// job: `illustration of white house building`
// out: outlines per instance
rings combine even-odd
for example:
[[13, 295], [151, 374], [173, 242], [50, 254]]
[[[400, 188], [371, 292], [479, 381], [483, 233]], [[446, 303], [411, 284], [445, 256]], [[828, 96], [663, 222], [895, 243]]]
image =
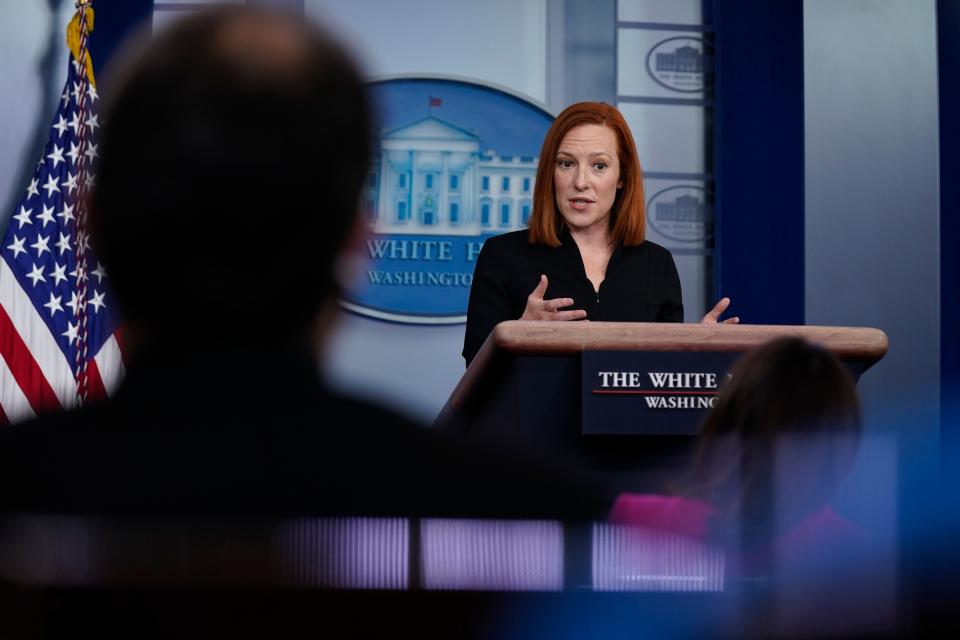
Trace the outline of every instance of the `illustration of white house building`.
[[672, 202], [657, 202], [655, 209], [655, 217], [657, 221], [670, 222], [688, 222], [703, 223], [705, 219], [705, 206], [702, 200], [692, 195], [687, 194], [676, 197]]
[[462, 128], [433, 116], [428, 116], [420, 120], [383, 133], [368, 176], [363, 198], [366, 217], [376, 233], [391, 234], [478, 235], [482, 233], [498, 233], [526, 227], [532, 209], [533, 188], [538, 158], [530, 156], [499, 156], [492, 150], [481, 151], [481, 140], [477, 132]]
[[656, 67], [657, 71], [667, 71], [689, 73], [702, 73], [704, 69], [704, 57], [698, 49], [689, 45], [677, 47], [672, 53], [658, 53], [656, 56]]

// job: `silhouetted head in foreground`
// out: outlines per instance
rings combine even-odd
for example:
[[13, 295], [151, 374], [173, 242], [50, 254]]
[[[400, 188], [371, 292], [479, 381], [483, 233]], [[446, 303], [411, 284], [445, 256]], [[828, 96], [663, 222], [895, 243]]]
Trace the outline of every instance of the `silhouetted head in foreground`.
[[126, 323], [145, 343], [190, 342], [196, 345], [306, 344], [322, 309], [336, 296], [336, 264], [357, 220], [357, 204], [362, 180], [369, 167], [371, 126], [368, 100], [355, 65], [342, 48], [314, 26], [283, 15], [237, 7], [204, 12], [179, 23], [123, 56], [105, 100], [100, 172], [91, 211], [91, 237], [112, 280]]
[[740, 531], [748, 540], [759, 535], [759, 541], [788, 529], [826, 503], [851, 466], [858, 445], [861, 428], [861, 413], [853, 378], [834, 354], [796, 338], [781, 338], [746, 353], [733, 367], [730, 377], [722, 387], [718, 402], [701, 427], [701, 441], [694, 467], [691, 492], [713, 504], [721, 515], [720, 529]]

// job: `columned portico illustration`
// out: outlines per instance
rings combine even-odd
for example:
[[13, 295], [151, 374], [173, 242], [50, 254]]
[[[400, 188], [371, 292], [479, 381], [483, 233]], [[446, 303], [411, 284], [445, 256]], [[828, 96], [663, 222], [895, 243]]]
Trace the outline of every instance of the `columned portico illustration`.
[[481, 140], [477, 132], [462, 128], [433, 116], [428, 116], [418, 121], [383, 133], [364, 194], [364, 207], [376, 234], [411, 234], [475, 236], [484, 233], [499, 233], [525, 227], [530, 213], [537, 158], [529, 156], [498, 156], [492, 148], [481, 152]]

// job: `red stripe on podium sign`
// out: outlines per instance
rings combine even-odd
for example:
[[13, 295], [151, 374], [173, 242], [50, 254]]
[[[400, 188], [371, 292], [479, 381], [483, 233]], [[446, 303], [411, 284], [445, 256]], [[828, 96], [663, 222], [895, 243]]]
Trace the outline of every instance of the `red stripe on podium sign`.
[[593, 394], [618, 395], [705, 395], [716, 396], [719, 392], [703, 391], [690, 391], [642, 390], [613, 389], [609, 390], [593, 390]]

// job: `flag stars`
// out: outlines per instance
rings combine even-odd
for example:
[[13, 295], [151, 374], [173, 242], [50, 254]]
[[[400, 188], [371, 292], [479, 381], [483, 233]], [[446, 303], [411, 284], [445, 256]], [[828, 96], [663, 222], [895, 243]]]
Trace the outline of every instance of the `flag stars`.
[[71, 119], [69, 123], [70, 128], [73, 130], [74, 135], [79, 135], [79, 131], [81, 123], [80, 116], [79, 112], [74, 112]]
[[59, 186], [57, 182], [56, 176], [49, 174], [47, 182], [41, 187], [47, 190], [47, 198], [50, 198], [54, 192], [59, 192]]
[[48, 236], [42, 236], [38, 235], [35, 243], [30, 245], [30, 247], [36, 249], [38, 258], [42, 256], [43, 252], [50, 252], [48, 245], [50, 237]]
[[54, 286], [58, 286], [64, 280], [68, 280], [66, 273], [65, 274], [66, 265], [61, 265], [57, 263], [54, 263], [54, 268], [52, 272], [48, 273], [48, 276], [54, 279]]
[[26, 277], [31, 279], [34, 287], [41, 281], [47, 281], [43, 274], [41, 267], [34, 263], [32, 271], [26, 274]]
[[45, 157], [53, 161], [53, 167], [55, 170], [60, 162], [65, 162], [63, 152], [63, 148], [54, 143], [52, 152]]
[[6, 248], [12, 250], [14, 254], [14, 260], [18, 257], [20, 253], [26, 253], [26, 249], [24, 247], [24, 243], [27, 238], [22, 239], [15, 235], [14, 234], [14, 239], [12, 244], [7, 246]]
[[67, 205], [65, 201], [63, 204], [63, 210], [59, 213], [56, 214], [57, 217], [62, 218], [62, 224], [66, 225], [69, 221], [74, 219], [74, 216], [72, 212], [73, 208], [73, 205]]
[[72, 194], [77, 187], [77, 176], [68, 172], [66, 181], [61, 183], [61, 187], [66, 188], [68, 195]]
[[59, 116], [59, 122], [52, 127], [58, 131], [58, 138], [62, 138], [66, 129], [68, 128], [67, 122], [62, 113]]
[[67, 338], [68, 344], [72, 344], [79, 339], [78, 333], [79, 327], [79, 322], [76, 326], [71, 322], [68, 321], [68, 327], [67, 331], [63, 332], [61, 335]]
[[97, 92], [95, 88], [92, 84], [88, 84], [87, 89], [87, 93], [92, 103], [96, 101], [99, 97]]
[[75, 102], [79, 104], [80, 96], [82, 93], [82, 84], [79, 82], [75, 82], [73, 86], [73, 90], [71, 92]]
[[88, 278], [85, 268], [78, 264], [75, 268], [69, 275], [75, 278], [78, 283], [87, 280]]
[[38, 216], [38, 220], [43, 222], [44, 230], [48, 223], [54, 222], [54, 218], [53, 214], [54, 208], [43, 204], [43, 208], [42, 212]]
[[103, 279], [104, 278], [108, 277], [106, 272], [103, 267], [98, 260], [97, 264], [97, 268], [90, 273], [98, 278], [98, 284], [101, 284]]
[[34, 178], [31, 182], [27, 189], [27, 199], [35, 195], [39, 195], [38, 188], [38, 179]]
[[65, 304], [66, 306], [71, 308], [72, 313], [75, 317], [78, 315], [78, 309], [82, 306], [82, 302], [79, 297], [76, 291], [71, 291], [71, 300]]
[[51, 318], [53, 317], [57, 311], [64, 311], [64, 310], [61, 304], [62, 296], [55, 296], [51, 291], [50, 296], [50, 300], [46, 303], [43, 306], [49, 309]]
[[88, 305], [94, 306], [94, 313], [98, 315], [100, 308], [106, 306], [103, 300], [105, 293], [99, 293], [94, 290], [93, 295], [88, 302]]
[[78, 248], [82, 251], [90, 251], [89, 234], [80, 231], [77, 235], [77, 244]]
[[62, 107], [65, 107], [64, 108], [68, 105], [69, 101], [69, 90], [65, 89], [61, 97]]
[[22, 229], [24, 224], [28, 224], [32, 225], [33, 223], [30, 217], [32, 213], [32, 209], [27, 209], [21, 205], [20, 212], [16, 215], [12, 217], [20, 223], [18, 229]]
[[78, 145], [71, 141], [70, 144], [70, 151], [66, 155], [70, 158], [73, 165], [77, 165], [77, 160], [80, 154], [80, 150]]
[[83, 153], [88, 157], [88, 161], [91, 163], [99, 156], [98, 149], [98, 145], [92, 143], [89, 143], [85, 152]]
[[65, 251], [71, 250], [71, 248], [68, 236], [62, 233], [59, 234], [60, 237], [57, 243], [55, 243], [55, 246], [59, 251], [58, 255], [62, 256]]
[[91, 114], [86, 120], [85, 124], [89, 129], [91, 133], [95, 132], [96, 128], [100, 126], [98, 120], [98, 114]]

